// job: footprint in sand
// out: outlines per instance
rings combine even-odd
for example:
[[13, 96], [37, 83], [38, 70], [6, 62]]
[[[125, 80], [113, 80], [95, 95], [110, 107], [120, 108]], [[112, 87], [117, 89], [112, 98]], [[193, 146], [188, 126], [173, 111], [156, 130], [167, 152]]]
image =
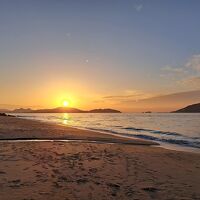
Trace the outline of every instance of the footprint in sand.
[[9, 181], [8, 184], [9, 182], [9, 187], [16, 188], [21, 186], [21, 180], [20, 179], [16, 179], [16, 180]]
[[85, 178], [81, 178], [83, 179], [78, 179], [76, 182], [79, 184], [84, 184], [88, 182], [89, 182], [89, 180]]
[[158, 189], [153, 187], [146, 187], [141, 189], [147, 192], [154, 192], [158, 191]]
[[106, 185], [110, 187], [112, 191], [111, 195], [114, 196], [116, 196], [118, 191], [120, 190], [120, 185], [111, 183], [109, 183]]

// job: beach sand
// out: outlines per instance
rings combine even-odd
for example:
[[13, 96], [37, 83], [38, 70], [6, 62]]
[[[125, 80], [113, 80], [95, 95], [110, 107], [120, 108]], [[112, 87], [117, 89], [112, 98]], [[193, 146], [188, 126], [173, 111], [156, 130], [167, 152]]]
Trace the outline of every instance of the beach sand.
[[[108, 200], [112, 199], [129, 200], [158, 199], [173, 200], [200, 199], [200, 154], [168, 150], [158, 147], [151, 146], [152, 143], [141, 140], [132, 140], [124, 139], [109, 135], [90, 131], [85, 131], [68, 127], [9, 117], [0, 117], [0, 138], [4, 140], [0, 144], [0, 199], [3, 200], [69, 200]], [[63, 141], [42, 141], [38, 142], [34, 141], [4, 141], [7, 139], [14, 139], [19, 138], [66, 139], [74, 139], [78, 141], [61, 142]], [[99, 141], [100, 143], [91, 143], [91, 141]]]

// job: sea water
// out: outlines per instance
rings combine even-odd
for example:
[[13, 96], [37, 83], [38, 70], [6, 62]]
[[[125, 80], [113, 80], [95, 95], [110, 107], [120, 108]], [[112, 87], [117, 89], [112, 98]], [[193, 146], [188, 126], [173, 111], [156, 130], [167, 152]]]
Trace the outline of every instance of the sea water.
[[91, 130], [103, 132], [109, 134], [113, 134], [125, 137], [136, 138], [144, 139], [157, 142], [162, 146], [166, 148], [179, 150], [200, 152], [200, 114], [196, 113], [197, 114], [168, 113], [117, 113], [113, 114], [107, 113], [106, 114], [100, 113], [95, 114], [93, 113], [61, 113], [35, 114], [19, 113], [14, 115], [16, 115], [22, 118], [25, 118], [43, 121], [59, 124], [66, 126], [70, 126], [78, 128]]

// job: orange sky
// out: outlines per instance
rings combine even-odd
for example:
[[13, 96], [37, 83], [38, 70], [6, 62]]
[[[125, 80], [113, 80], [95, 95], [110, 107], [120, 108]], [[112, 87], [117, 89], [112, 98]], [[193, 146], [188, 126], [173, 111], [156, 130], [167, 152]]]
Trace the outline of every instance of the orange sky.
[[[124, 111], [169, 111], [189, 103], [195, 102], [199, 99], [191, 97], [191, 101], [177, 98], [171, 104], [160, 102], [152, 103], [140, 100], [156, 96], [200, 89], [200, 45], [199, 41], [200, 29], [197, 25], [200, 15], [198, 2], [192, 4], [188, 2], [165, 3], [148, 1], [143, 2], [135, 1], [92, 1], [88, 2], [76, 1], [47, 1], [35, 0], [33, 1], [2, 1], [0, 8], [0, 108], [15, 108], [19, 107], [48, 108], [62, 106], [62, 101], [66, 100], [70, 102], [69, 106], [85, 109], [102, 108], [112, 108]], [[183, 15], [184, 19], [179, 17]]]

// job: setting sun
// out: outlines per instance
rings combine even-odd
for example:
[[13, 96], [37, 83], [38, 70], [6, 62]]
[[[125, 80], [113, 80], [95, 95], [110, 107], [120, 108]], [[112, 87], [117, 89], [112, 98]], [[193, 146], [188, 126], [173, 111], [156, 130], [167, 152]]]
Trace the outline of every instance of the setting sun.
[[69, 102], [65, 100], [64, 102], [63, 100], [63, 105], [64, 107], [68, 107], [69, 106]]

